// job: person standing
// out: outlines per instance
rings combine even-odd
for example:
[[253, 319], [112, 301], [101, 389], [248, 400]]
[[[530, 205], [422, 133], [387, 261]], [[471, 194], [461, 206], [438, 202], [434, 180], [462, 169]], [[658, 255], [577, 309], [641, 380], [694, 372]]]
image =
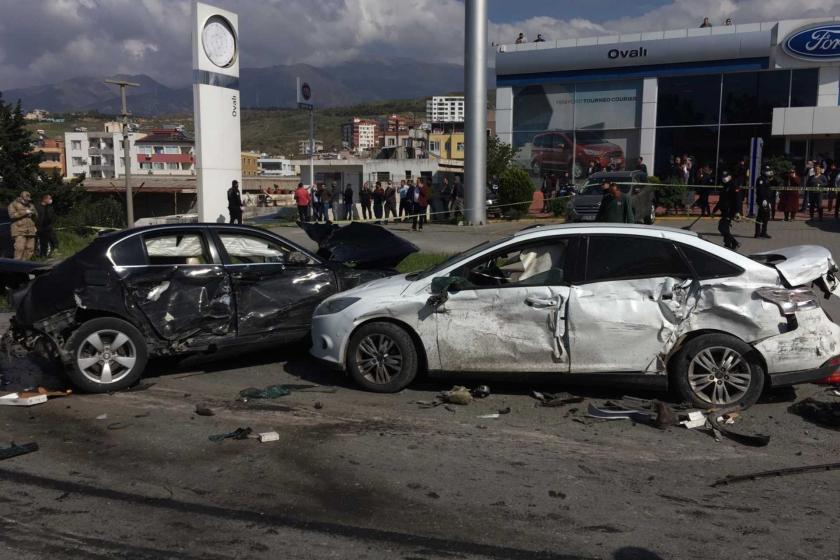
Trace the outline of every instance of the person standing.
[[515, 41], [515, 44], [522, 44], [526, 42], [526, 39], [523, 32], [522, 34], [521, 31], [518, 35], [518, 36]]
[[399, 201], [399, 218], [403, 221], [408, 218], [411, 212], [411, 205], [408, 198], [409, 190], [409, 186], [407, 185], [405, 180], [402, 180], [400, 187], [398, 190]]
[[813, 220], [816, 211], [820, 222], [823, 218], [822, 195], [822, 190], [828, 186], [828, 180], [823, 173], [823, 168], [821, 164], [815, 164], [814, 169], [814, 175], [808, 178], [807, 187], [807, 193], [809, 213], [810, 219]]
[[755, 202], [758, 209], [755, 224], [755, 238], [770, 238], [767, 232], [767, 228], [771, 215], [770, 201], [774, 191], [772, 191], [774, 175], [773, 171], [769, 166], [765, 166], [761, 176], [756, 180], [755, 187]]
[[309, 213], [310, 197], [309, 192], [303, 184], [304, 183], [299, 183], [293, 195], [297, 208], [300, 222], [309, 222]]
[[607, 195], [603, 197], [601, 206], [600, 206], [596, 217], [596, 221], [603, 222], [633, 224], [635, 223], [631, 200], [627, 194], [623, 193], [617, 184], [613, 182], [609, 184]]
[[808, 196], [807, 186], [811, 178], [815, 173], [815, 162], [809, 159], [806, 163], [802, 182], [802, 197], [801, 206], [799, 210], [801, 212], [805, 212], [808, 206], [809, 197]]
[[385, 224], [387, 224], [390, 217], [396, 221], [397, 217], [396, 202], [395, 198], [396, 194], [396, 191], [393, 186], [391, 181], [388, 181], [387, 186], [384, 190], [384, 212]]
[[794, 221], [797, 212], [799, 208], [799, 199], [801, 184], [801, 180], [796, 174], [795, 169], [791, 168], [788, 172], [785, 182], [785, 188], [780, 197], [780, 206], [784, 214], [784, 221]]
[[459, 176], [456, 175], [454, 181], [452, 193], [452, 205], [451, 209], [453, 216], [456, 221], [463, 219], [464, 213], [464, 187]]
[[712, 213], [709, 202], [709, 198], [712, 190], [715, 184], [714, 173], [709, 165], [705, 165], [701, 170], [700, 183], [698, 198], [698, 203], [701, 214], [701, 216], [711, 216]]
[[311, 217], [313, 221], [317, 222], [321, 220], [321, 216], [322, 208], [317, 185], [313, 184], [309, 190], [310, 198]]
[[344, 215], [345, 219], [352, 221], [353, 219], [353, 194], [352, 184], [348, 183], [343, 193]]
[[545, 41], [545, 40], [540, 32], [539, 34], [538, 32], [537, 37], [534, 41], [536, 43], [546, 42]]
[[646, 165], [644, 162], [643, 157], [639, 156], [637, 160], [636, 165], [636, 170], [643, 172], [646, 177], [648, 174], [648, 170]]
[[333, 217], [336, 221], [340, 219], [340, 208], [342, 205], [342, 191], [337, 183], [338, 182], [333, 181], [331, 185], [330, 191], [331, 197], [331, 205]]
[[369, 183], [365, 182], [360, 192], [360, 201], [362, 209], [362, 216], [363, 220], [369, 220], [372, 218], [371, 203], [371, 193]]
[[443, 217], [444, 221], [449, 221], [450, 217], [450, 208], [452, 201], [452, 194], [453, 190], [447, 177], [443, 177], [440, 189], [440, 197], [444, 209], [444, 213]]
[[[330, 209], [332, 205], [332, 196], [331, 191], [327, 189], [324, 183], [319, 184], [319, 197], [321, 201], [321, 212], [324, 222], [326, 223], [330, 222]], [[333, 219], [336, 219], [336, 215], [333, 210]]]
[[834, 219], [840, 219], [840, 172], [838, 172], [835, 177], [833, 182], [829, 184], [835, 189], [833, 193], [835, 198], [834, 213]]
[[723, 237], [725, 247], [735, 251], [740, 247], [740, 243], [735, 239], [731, 232], [731, 225], [733, 220], [740, 219], [741, 204], [740, 191], [740, 187], [728, 171], [724, 171], [722, 177], [722, 182], [723, 188], [720, 194], [720, 199], [718, 203], [721, 213], [721, 218], [718, 225], [718, 230]]
[[57, 237], [54, 229], [55, 219], [55, 212], [52, 206], [53, 201], [51, 194], [44, 194], [37, 208], [37, 234], [39, 249], [39, 255], [43, 258], [49, 257], [58, 245]]
[[228, 206], [231, 224], [235, 223], [242, 224], [242, 209], [243, 205], [239, 188], [238, 180], [233, 180], [231, 186], [227, 192]]
[[422, 231], [426, 220], [426, 215], [429, 198], [429, 191], [424, 179], [418, 178], [413, 192], [414, 204], [413, 210], [412, 231]]
[[375, 188], [372, 195], [373, 201], [373, 210], [375, 219], [377, 224], [381, 224], [385, 194], [380, 181], [375, 182]]
[[[831, 161], [827, 174], [826, 172], [829, 187], [834, 187], [838, 176], [840, 176], [836, 162]], [[824, 199], [827, 201], [826, 210], [830, 213], [834, 209], [836, 196], [836, 191], [830, 190], [825, 193]]]
[[10, 229], [12, 238], [14, 239], [14, 258], [20, 260], [28, 260], [33, 256], [34, 252], [35, 239], [37, 232], [35, 220], [37, 216], [36, 211], [32, 204], [31, 196], [28, 191], [23, 191], [8, 207], [8, 212], [11, 223]]

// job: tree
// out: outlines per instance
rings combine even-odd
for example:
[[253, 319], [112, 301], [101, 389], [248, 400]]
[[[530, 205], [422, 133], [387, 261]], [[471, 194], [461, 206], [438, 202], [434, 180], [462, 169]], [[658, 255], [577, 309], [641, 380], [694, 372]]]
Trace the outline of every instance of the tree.
[[503, 208], [509, 208], [515, 212], [521, 214], [527, 213], [533, 201], [534, 190], [533, 185], [527, 172], [521, 168], [513, 167], [509, 167], [500, 175], [499, 186], [499, 201]]
[[7, 204], [16, 197], [22, 190], [32, 190], [42, 177], [39, 167], [42, 155], [38, 152], [33, 152], [34, 139], [32, 133], [26, 128], [19, 100], [15, 106], [5, 102], [0, 93], [0, 203]]
[[487, 167], [486, 171], [488, 180], [495, 178], [500, 178], [503, 174], [510, 166], [514, 156], [515, 152], [512, 146], [500, 140], [499, 137], [494, 135], [488, 138], [487, 147]]

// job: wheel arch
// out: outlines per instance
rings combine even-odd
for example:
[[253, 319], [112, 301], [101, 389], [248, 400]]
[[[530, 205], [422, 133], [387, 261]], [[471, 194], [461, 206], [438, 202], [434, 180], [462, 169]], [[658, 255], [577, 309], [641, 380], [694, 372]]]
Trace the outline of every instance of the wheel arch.
[[672, 363], [679, 352], [688, 342], [701, 336], [715, 334], [728, 336], [736, 339], [750, 346], [753, 350], [755, 355], [760, 361], [760, 365], [763, 369], [765, 380], [769, 380], [767, 361], [763, 354], [751, 343], [729, 332], [715, 329], [700, 329], [684, 334], [670, 351], [666, 360], [666, 372], [670, 385], [671, 381], [670, 378], [674, 373], [674, 369]]
[[372, 317], [366, 319], [355, 326], [349, 334], [344, 339], [348, 341], [343, 350], [343, 361], [346, 369], [348, 363], [349, 341], [361, 327], [372, 323], [383, 322], [393, 324], [402, 328], [408, 333], [411, 338], [418, 356], [418, 373], [424, 373], [428, 372], [428, 359], [426, 353], [425, 347], [418, 333], [408, 323], [392, 317]]

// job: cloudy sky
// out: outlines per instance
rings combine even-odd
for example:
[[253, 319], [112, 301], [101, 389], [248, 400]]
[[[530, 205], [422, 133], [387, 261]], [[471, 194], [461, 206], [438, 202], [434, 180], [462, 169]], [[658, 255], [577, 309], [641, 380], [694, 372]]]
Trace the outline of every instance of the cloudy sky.
[[[74, 76], [145, 73], [170, 86], [181, 86], [190, 81], [191, 56], [188, 0], [0, 0], [0, 90], [54, 82]], [[431, 61], [462, 63], [463, 43], [463, 0], [215, 0], [214, 4], [236, 11], [240, 17], [242, 60], [245, 66], [303, 63], [325, 66], [365, 57], [401, 56]], [[542, 0], [490, 0], [490, 42], [511, 42], [520, 30], [532, 38], [541, 31], [547, 39], [596, 35], [609, 32], [652, 30], [697, 26], [705, 15], [718, 25], [728, 16], [741, 23], [796, 17], [840, 16], [840, 0]]]

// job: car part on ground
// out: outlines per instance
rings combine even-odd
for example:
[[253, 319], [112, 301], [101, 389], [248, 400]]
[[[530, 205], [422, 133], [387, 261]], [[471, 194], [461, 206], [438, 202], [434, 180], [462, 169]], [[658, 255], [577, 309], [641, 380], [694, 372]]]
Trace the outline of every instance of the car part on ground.
[[764, 471], [743, 475], [731, 475], [713, 482], [710, 487], [717, 487], [742, 482], [753, 481], [764, 478], [774, 478], [786, 476], [816, 472], [824, 472], [840, 469], [840, 463], [829, 463], [827, 464], [804, 466]]

